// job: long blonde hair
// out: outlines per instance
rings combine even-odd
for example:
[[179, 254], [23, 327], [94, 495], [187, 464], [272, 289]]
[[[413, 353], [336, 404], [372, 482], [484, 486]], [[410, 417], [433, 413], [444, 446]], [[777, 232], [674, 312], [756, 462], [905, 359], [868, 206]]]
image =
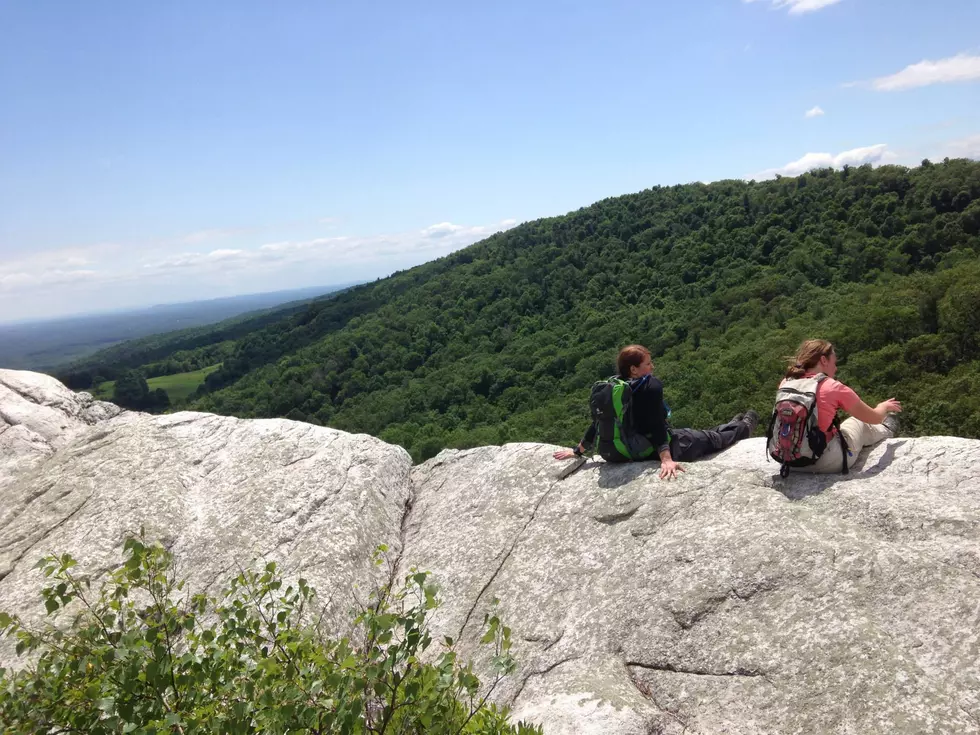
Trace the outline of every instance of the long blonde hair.
[[834, 351], [834, 345], [826, 340], [813, 339], [802, 342], [795, 356], [785, 358], [789, 364], [785, 377], [789, 379], [801, 378], [811, 369], [816, 366], [822, 357], [829, 357]]

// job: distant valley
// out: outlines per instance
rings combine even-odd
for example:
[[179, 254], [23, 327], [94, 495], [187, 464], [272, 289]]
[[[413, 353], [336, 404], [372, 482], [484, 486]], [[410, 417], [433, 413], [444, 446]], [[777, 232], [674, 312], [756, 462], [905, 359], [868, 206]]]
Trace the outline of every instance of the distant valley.
[[68, 362], [79, 359], [111, 345], [149, 335], [211, 324], [240, 315], [276, 307], [289, 303], [303, 302], [347, 287], [352, 284], [286, 290], [155, 306], [139, 309], [38, 321], [24, 321], [0, 325], [0, 367], [11, 369], [52, 370]]

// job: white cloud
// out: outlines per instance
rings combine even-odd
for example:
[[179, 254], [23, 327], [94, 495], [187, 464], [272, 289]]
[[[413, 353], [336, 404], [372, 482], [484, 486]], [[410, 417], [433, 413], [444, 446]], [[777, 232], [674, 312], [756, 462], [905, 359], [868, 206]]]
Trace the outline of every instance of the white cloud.
[[259, 246], [259, 251], [277, 253], [283, 253], [291, 251], [297, 251], [319, 249], [324, 249], [332, 247], [338, 248], [351, 239], [343, 235], [343, 237], [319, 238], [303, 241], [283, 241], [265, 244]]
[[99, 272], [92, 270], [73, 270], [51, 269], [31, 273], [25, 272], [16, 272], [0, 273], [0, 293], [20, 291], [31, 288], [69, 285], [85, 281], [91, 281], [98, 278]]
[[759, 180], [771, 178], [777, 175], [796, 176], [816, 168], [838, 168], [845, 165], [880, 164], [895, 160], [896, 155], [888, 149], [887, 144], [878, 144], [872, 146], [857, 148], [842, 152], [836, 155], [828, 153], [808, 153], [798, 160], [789, 163], [781, 167], [768, 169], [752, 175], [745, 178]]
[[945, 156], [952, 158], [968, 158], [980, 160], [980, 134], [976, 134], [965, 138], [951, 141], [947, 143], [944, 152]]
[[806, 110], [805, 117], [808, 118], [813, 118], [825, 115], [825, 111], [819, 106], [815, 106], [807, 111]]
[[160, 261], [143, 264], [143, 269], [161, 270], [165, 269], [182, 268], [218, 264], [222, 267], [228, 267], [234, 261], [248, 260], [250, 256], [248, 252], [238, 249], [219, 249], [206, 253], [185, 253], [172, 256]]
[[[867, 84], [873, 89], [879, 91], [898, 91], [937, 84], [980, 80], [980, 55], [971, 55], [962, 53], [952, 57], [935, 61], [925, 60], [909, 66], [894, 74], [872, 80]], [[845, 86], [855, 86], [855, 82]]]
[[[788, 8], [790, 14], [801, 14], [818, 10], [837, 3], [842, 0], [768, 0], [772, 4], [774, 8]], [[744, 0], [744, 2], [756, 2], [759, 0]]]
[[297, 241], [283, 241], [262, 245], [258, 249], [264, 259], [275, 254], [276, 259], [285, 262], [313, 262], [328, 261], [331, 265], [372, 262], [400, 256], [425, 256], [427, 260], [442, 256], [483, 239], [496, 232], [509, 229], [517, 224], [516, 220], [508, 219], [490, 226], [467, 226], [446, 222], [438, 223], [417, 231], [369, 237], [358, 237], [346, 236]]
[[422, 235], [427, 238], [441, 238], [455, 234], [465, 228], [448, 222], [444, 222], [429, 226], [422, 231]]
[[112, 259], [119, 255], [119, 247], [111, 244], [99, 244], [84, 248], [73, 247], [49, 251], [34, 252], [22, 257], [0, 261], [0, 292], [5, 293], [19, 292], [33, 288], [56, 286], [96, 280], [99, 276], [98, 263], [100, 259]]

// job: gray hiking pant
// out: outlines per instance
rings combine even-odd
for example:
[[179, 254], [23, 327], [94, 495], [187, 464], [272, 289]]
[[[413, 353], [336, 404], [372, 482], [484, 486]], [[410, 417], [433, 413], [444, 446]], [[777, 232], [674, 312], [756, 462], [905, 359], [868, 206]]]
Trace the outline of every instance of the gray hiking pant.
[[722, 450], [749, 436], [750, 432], [748, 427], [743, 421], [733, 421], [705, 430], [681, 429], [671, 429], [670, 453], [673, 460], [679, 462], [687, 462], [696, 460], [708, 454]]

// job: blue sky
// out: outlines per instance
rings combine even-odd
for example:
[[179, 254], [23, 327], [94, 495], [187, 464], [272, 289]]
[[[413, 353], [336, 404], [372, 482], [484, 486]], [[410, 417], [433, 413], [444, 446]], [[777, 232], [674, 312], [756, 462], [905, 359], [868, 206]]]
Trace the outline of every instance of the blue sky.
[[359, 3], [175, 0], [164, 3], [45, 1], [0, 4], [0, 322], [373, 278], [444, 254], [521, 221], [568, 212], [602, 198], [664, 184], [793, 173], [812, 165], [870, 162], [916, 163], [925, 157], [980, 156], [980, 7], [976, 0], [649, 0], [642, 2]]

